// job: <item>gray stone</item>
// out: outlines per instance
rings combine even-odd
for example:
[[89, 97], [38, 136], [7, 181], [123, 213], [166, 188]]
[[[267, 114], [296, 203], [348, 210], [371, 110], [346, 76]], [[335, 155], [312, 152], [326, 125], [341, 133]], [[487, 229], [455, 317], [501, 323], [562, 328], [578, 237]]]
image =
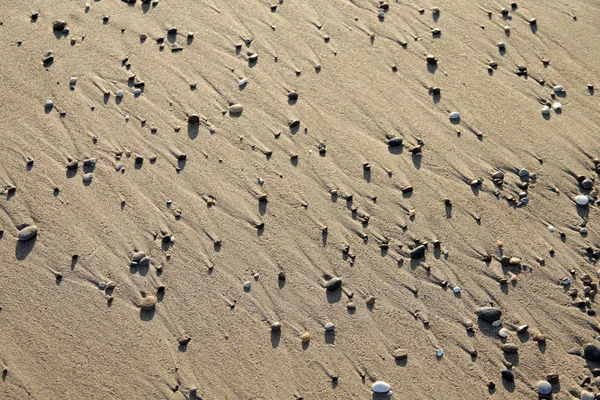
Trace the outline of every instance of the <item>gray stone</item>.
[[479, 318], [485, 321], [489, 322], [493, 322], [497, 320], [502, 316], [502, 312], [499, 308], [493, 307], [483, 307], [476, 311], [476, 313]]
[[592, 343], [589, 343], [584, 346], [583, 351], [583, 355], [586, 360], [593, 361], [600, 361], [600, 348]]
[[38, 228], [34, 225], [30, 225], [30, 226], [25, 227], [18, 232], [17, 237], [19, 241], [27, 241], [37, 236], [38, 232]]

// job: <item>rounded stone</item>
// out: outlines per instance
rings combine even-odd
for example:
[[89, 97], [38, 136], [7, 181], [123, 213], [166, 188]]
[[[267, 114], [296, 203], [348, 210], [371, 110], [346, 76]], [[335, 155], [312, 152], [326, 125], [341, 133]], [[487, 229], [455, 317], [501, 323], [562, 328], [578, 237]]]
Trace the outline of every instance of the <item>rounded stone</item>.
[[483, 307], [476, 311], [476, 313], [479, 318], [485, 321], [489, 322], [493, 322], [499, 319], [502, 315], [502, 311], [499, 309], [495, 307]]
[[377, 381], [373, 383], [372, 387], [372, 391], [376, 393], [388, 393], [391, 389], [390, 385], [386, 382], [382, 381]]
[[115, 93], [116, 97], [117, 97], [121, 98], [122, 96], [123, 98], [124, 94], [123, 90], [119, 90]]
[[586, 360], [593, 361], [597, 362], [600, 361], [600, 347], [597, 346], [591, 343], [589, 343], [584, 346], [583, 351], [583, 355]]
[[461, 288], [457, 286], [453, 288], [453, 292], [456, 294], [459, 294], [461, 292]]
[[246, 281], [245, 283], [244, 281], [244, 289], [249, 290], [251, 286], [251, 282], [250, 281]]
[[342, 286], [342, 282], [341, 278], [335, 277], [334, 277], [327, 282], [326, 287], [327, 291], [334, 291], [338, 289]]
[[449, 115], [450, 120], [459, 120], [461, 116], [459, 112], [451, 112]]
[[502, 326], [502, 322], [501, 320], [497, 320], [493, 322], [492, 321], [492, 326], [494, 327], [498, 327]]
[[274, 322], [271, 326], [271, 330], [274, 332], [280, 332], [281, 330], [281, 323], [279, 322]]
[[575, 201], [578, 205], [583, 206], [587, 205], [589, 201], [589, 199], [587, 196], [583, 195], [578, 195], [575, 197]]
[[561, 85], [556, 85], [558, 86], [554, 86], [553, 90], [555, 91], [553, 92], [560, 93], [564, 91], [564, 87]]
[[145, 257], [146, 257], [146, 255], [145, 253], [140, 251], [133, 254], [132, 259], [133, 261], [138, 262]]
[[241, 104], [234, 104], [230, 106], [229, 111], [232, 114], [240, 114], [242, 113], [244, 108], [243, 107]]
[[551, 225], [550, 226], [549, 224], [548, 229], [551, 233], [555, 232], [555, 227]]
[[99, 282], [98, 286], [100, 290], [104, 290], [106, 287], [107, 286], [105, 282]]
[[562, 104], [559, 102], [555, 102], [553, 106], [554, 110], [557, 111], [557, 112], [562, 110]]
[[439, 349], [436, 353], [436, 356], [439, 357], [443, 357], [444, 353], [444, 350], [443, 349]]
[[393, 355], [395, 360], [402, 360], [407, 359], [408, 355], [408, 351], [404, 349], [400, 349], [400, 348], [394, 350]]
[[513, 382], [514, 380], [514, 374], [511, 370], [507, 369], [506, 369], [501, 372], [501, 374], [503, 379], [509, 382]]
[[503, 338], [509, 337], [508, 336], [508, 330], [505, 328], [503, 328], [499, 330], [498, 335]]
[[145, 311], [149, 311], [154, 309], [156, 305], [157, 300], [156, 299], [153, 295], [149, 295], [142, 299], [140, 303], [140, 308]]
[[301, 336], [301, 340], [304, 344], [305, 343], [309, 342], [311, 338], [311, 334], [309, 333], [305, 333]]
[[584, 390], [581, 394], [581, 400], [593, 400], [596, 398], [594, 394], [588, 391]]
[[18, 232], [17, 237], [19, 241], [27, 241], [37, 236], [38, 232], [38, 228], [34, 225], [30, 225], [30, 226], [25, 227]]
[[593, 181], [590, 179], [586, 179], [581, 182], [581, 187], [584, 189], [588, 190], [592, 188], [593, 186]]
[[551, 393], [552, 391], [552, 387], [550, 383], [546, 381], [540, 381], [537, 386], [538, 390], [539, 393], [543, 395], [547, 395]]
[[324, 328], [326, 332], [331, 332], [335, 330], [335, 326], [332, 322], [328, 322], [330, 323], [325, 324]]
[[519, 176], [521, 177], [525, 177], [529, 176], [529, 172], [528, 170], [524, 168], [519, 170]]
[[548, 105], [544, 105], [546, 106], [543, 106], [541, 112], [543, 115], [547, 115], [550, 114], [550, 107]]

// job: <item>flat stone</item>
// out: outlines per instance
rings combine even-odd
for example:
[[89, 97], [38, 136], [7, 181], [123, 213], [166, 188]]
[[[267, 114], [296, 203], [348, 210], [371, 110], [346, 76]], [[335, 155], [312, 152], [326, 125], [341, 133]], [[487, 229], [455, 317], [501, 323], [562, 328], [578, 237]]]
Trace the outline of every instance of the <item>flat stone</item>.
[[376, 393], [388, 393], [391, 389], [390, 385], [387, 383], [383, 381], [377, 381], [373, 383], [372, 387], [372, 391]]
[[140, 303], [140, 308], [145, 311], [149, 311], [154, 309], [156, 305], [157, 300], [156, 299], [153, 295], [149, 295], [142, 299]]
[[390, 147], [394, 147], [401, 146], [403, 143], [403, 138], [401, 137], [395, 137], [388, 140], [387, 145]]
[[38, 232], [38, 228], [34, 225], [30, 225], [22, 229], [18, 232], [17, 237], [19, 241], [27, 241], [37, 236]]
[[460, 113], [458, 112], [451, 112], [449, 115], [450, 120], [459, 120], [461, 117]]
[[132, 260], [136, 262], [139, 262], [142, 258], [146, 257], [146, 255], [145, 253], [140, 251], [141, 252], [137, 252], [132, 256]]
[[476, 313], [479, 318], [485, 321], [489, 322], [493, 322], [497, 320], [502, 316], [502, 312], [499, 308], [493, 307], [483, 307], [476, 311]]
[[394, 350], [393, 355], [395, 360], [403, 360], [407, 359], [408, 355], [408, 351], [404, 349], [399, 348]]

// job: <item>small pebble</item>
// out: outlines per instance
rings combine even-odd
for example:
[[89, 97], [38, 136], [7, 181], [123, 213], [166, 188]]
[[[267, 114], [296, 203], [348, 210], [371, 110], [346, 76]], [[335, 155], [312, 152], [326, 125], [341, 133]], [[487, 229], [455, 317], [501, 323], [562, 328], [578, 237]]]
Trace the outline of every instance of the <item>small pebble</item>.
[[505, 328], [503, 328], [499, 330], [498, 335], [503, 338], [509, 337], [508, 336], [508, 330]]
[[575, 201], [578, 205], [583, 206], [587, 205], [589, 201], [589, 200], [588, 196], [584, 195], [578, 195], [575, 197]]
[[539, 393], [543, 395], [549, 395], [551, 392], [552, 394], [552, 387], [550, 383], [546, 381], [540, 381], [537, 386], [538, 390]]
[[377, 381], [373, 383], [372, 387], [372, 391], [376, 393], [386, 393], [390, 392], [391, 388], [389, 384], [383, 381]]

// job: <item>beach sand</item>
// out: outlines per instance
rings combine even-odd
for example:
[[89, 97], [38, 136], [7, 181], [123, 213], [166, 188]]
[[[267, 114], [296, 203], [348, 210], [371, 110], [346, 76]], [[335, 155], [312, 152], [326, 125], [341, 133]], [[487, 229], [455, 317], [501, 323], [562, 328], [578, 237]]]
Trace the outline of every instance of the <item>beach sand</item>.
[[[425, 1], [392, 1], [380, 14], [378, 1], [353, 0], [318, 1], [166, 0], [147, 2], [33, 0], [0, 4], [0, 307], [0, 362], [4, 366], [1, 399], [372, 399], [374, 381], [385, 381], [397, 399], [532, 399], [538, 396], [538, 381], [551, 380], [554, 399], [580, 398], [582, 391], [600, 392], [592, 372], [600, 363], [581, 348], [600, 335], [594, 297], [599, 277], [595, 263], [600, 256], [595, 157], [600, 157], [600, 98], [590, 85], [600, 85], [600, 8], [596, 1], [542, 2]], [[489, 305], [502, 310], [502, 324], [478, 319], [477, 309]], [[586, 195], [587, 205], [577, 206], [575, 196]], [[515, 381], [503, 379], [502, 370], [511, 370]]]

